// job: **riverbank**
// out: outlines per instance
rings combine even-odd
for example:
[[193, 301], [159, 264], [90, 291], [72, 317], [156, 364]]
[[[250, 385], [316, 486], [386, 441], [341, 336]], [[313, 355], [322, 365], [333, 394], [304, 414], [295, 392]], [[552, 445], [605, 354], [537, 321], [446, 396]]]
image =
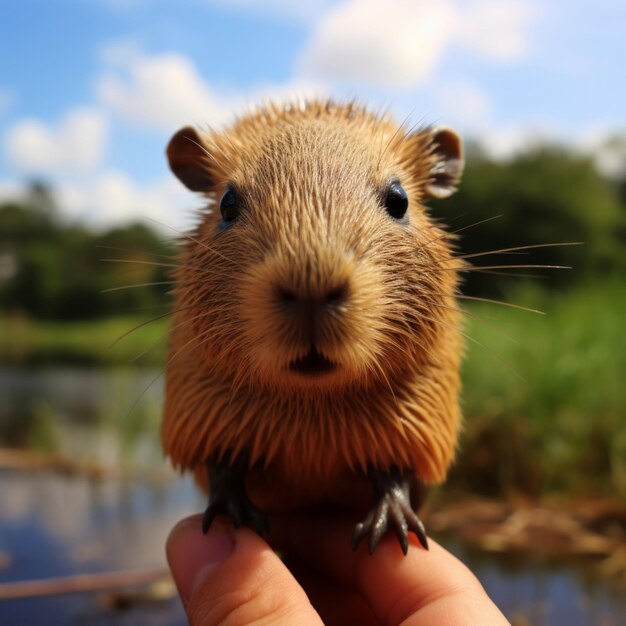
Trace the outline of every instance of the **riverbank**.
[[[518, 562], [573, 565], [583, 571], [590, 582], [602, 581], [619, 590], [626, 590], [626, 503], [612, 498], [570, 498], [554, 494], [536, 498], [512, 495], [498, 499], [458, 492], [445, 486], [436, 490], [423, 507], [421, 516], [430, 532], [443, 539], [448, 538], [480, 553], [499, 555]], [[179, 480], [168, 464], [119, 467], [91, 461], [73, 459], [57, 454], [34, 453], [28, 450], [0, 448], [0, 472], [15, 472], [23, 474], [56, 475], [72, 480], [85, 479], [97, 485], [121, 481], [162, 488]], [[6, 562], [11, 563], [11, 554], [4, 554]]]
[[63, 365], [92, 367], [135, 366], [139, 367], [160, 366], [164, 363], [167, 343], [167, 333], [169, 326], [167, 309], [160, 308], [151, 310], [141, 315], [123, 315], [102, 319], [73, 321], [67, 322], [33, 319], [21, 316], [9, 316], [0, 314], [0, 367], [53, 367]]

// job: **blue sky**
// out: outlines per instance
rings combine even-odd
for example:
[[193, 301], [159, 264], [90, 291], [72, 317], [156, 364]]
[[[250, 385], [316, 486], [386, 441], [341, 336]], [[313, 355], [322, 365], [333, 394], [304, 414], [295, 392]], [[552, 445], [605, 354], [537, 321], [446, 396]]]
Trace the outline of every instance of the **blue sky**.
[[[388, 106], [400, 121], [406, 117], [455, 126], [465, 135], [480, 138], [495, 156], [506, 157], [538, 137], [565, 142], [581, 150], [597, 150], [606, 136], [626, 132], [626, 36], [626, 3], [620, 0], [574, 0], [312, 0], [308, 3], [285, 0], [25, 0], [0, 3], [0, 198], [18, 194], [26, 182], [36, 176], [52, 182], [67, 219], [83, 219], [99, 226], [141, 217], [152, 217], [182, 227], [199, 202], [168, 174], [162, 150], [177, 127], [190, 123], [218, 126], [260, 99], [319, 94], [343, 98], [355, 96], [374, 107]], [[623, 165], [623, 159], [603, 159], [608, 169]]]

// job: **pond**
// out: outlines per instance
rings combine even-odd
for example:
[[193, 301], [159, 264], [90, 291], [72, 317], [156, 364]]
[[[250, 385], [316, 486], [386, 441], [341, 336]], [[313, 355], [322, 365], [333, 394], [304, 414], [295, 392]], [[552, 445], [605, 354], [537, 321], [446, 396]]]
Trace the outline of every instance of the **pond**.
[[[157, 437], [162, 384], [157, 372], [136, 370], [50, 370], [42, 371], [0, 371], [0, 445], [27, 445], [46, 451], [59, 451], [70, 458], [101, 463], [107, 466], [154, 468], [152, 475], [144, 472], [95, 477], [84, 474], [0, 469], [0, 582], [14, 581], [86, 573], [165, 566], [163, 547], [168, 532], [179, 518], [203, 509], [203, 499], [188, 478], [180, 478], [167, 471], [159, 450]], [[503, 558], [469, 550], [454, 537], [446, 536], [439, 540], [469, 565], [510, 620], [523, 618], [531, 625], [566, 624], [573, 626], [626, 624], [626, 599], [607, 586], [588, 582], [584, 567], [549, 566], [540, 560]], [[124, 610], [110, 603], [102, 593], [85, 593], [0, 602], [0, 624], [14, 625], [46, 623], [50, 625], [95, 624], [154, 624], [172, 626], [186, 623], [177, 598], [167, 595], [157, 602], [131, 604]]]

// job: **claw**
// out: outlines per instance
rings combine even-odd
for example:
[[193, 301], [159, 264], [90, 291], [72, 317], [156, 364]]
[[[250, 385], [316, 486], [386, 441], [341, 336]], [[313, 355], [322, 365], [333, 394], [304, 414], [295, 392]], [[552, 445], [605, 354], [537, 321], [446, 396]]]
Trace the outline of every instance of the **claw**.
[[423, 524], [420, 519], [416, 517], [415, 523], [410, 526], [410, 529], [414, 532], [423, 548], [427, 550], [429, 549], [427, 535]]
[[245, 478], [247, 471], [247, 466], [245, 459], [239, 458], [231, 462], [230, 455], [226, 454], [221, 458], [217, 460], [210, 459], [207, 463], [210, 487], [209, 502], [202, 521], [202, 530], [206, 534], [215, 518], [218, 514], [227, 514], [232, 520], [236, 529], [245, 524], [249, 524], [254, 527], [258, 534], [266, 535], [268, 531], [268, 524], [266, 516], [257, 509], [247, 496], [245, 489]]
[[217, 513], [216, 509], [210, 505], [209, 505], [205, 511], [203, 515], [202, 522], [202, 530], [203, 534], [207, 534], [208, 531]]
[[356, 551], [361, 542], [367, 533], [366, 527], [364, 523], [358, 523], [355, 527], [352, 537], [352, 547], [353, 551]]
[[396, 530], [396, 534], [400, 543], [404, 555], [406, 555], [408, 551], [408, 533], [409, 525], [403, 512], [398, 505], [397, 502], [393, 502], [390, 508]]
[[234, 528], [239, 528], [242, 524], [242, 518], [240, 508], [237, 504], [231, 501], [229, 502], [227, 507], [229, 515], [233, 522]]
[[423, 548], [429, 549], [424, 526], [411, 505], [410, 488], [410, 481], [415, 479], [412, 472], [408, 471], [401, 472], [397, 467], [392, 467], [387, 473], [370, 466], [367, 471], [372, 482], [374, 499], [372, 507], [364, 521], [355, 526], [352, 539], [352, 546], [355, 551], [365, 536], [369, 534], [368, 546], [370, 554], [374, 552], [382, 536], [389, 530], [394, 530], [403, 553], [407, 555], [409, 542], [407, 533], [414, 532]]
[[370, 534], [369, 549], [370, 554], [373, 554], [378, 543], [382, 536], [384, 535], [388, 528], [388, 515], [389, 505], [386, 500], [382, 500], [376, 511], [375, 520], [373, 527]]

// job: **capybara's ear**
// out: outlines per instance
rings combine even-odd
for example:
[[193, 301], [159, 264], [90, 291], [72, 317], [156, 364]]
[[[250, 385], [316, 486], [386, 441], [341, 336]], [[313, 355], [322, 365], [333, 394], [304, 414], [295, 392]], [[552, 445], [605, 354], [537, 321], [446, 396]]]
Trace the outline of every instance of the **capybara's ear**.
[[464, 158], [461, 138], [456, 132], [448, 128], [436, 128], [431, 131], [430, 148], [432, 156], [432, 163], [429, 181], [425, 189], [426, 193], [432, 197], [439, 198], [446, 198], [453, 194], [456, 190], [464, 168]]
[[205, 146], [202, 137], [198, 131], [191, 127], [184, 127], [173, 136], [167, 147], [166, 153], [171, 170], [186, 187], [193, 191], [202, 192], [210, 190], [214, 183], [210, 165], [211, 159], [210, 153]]

